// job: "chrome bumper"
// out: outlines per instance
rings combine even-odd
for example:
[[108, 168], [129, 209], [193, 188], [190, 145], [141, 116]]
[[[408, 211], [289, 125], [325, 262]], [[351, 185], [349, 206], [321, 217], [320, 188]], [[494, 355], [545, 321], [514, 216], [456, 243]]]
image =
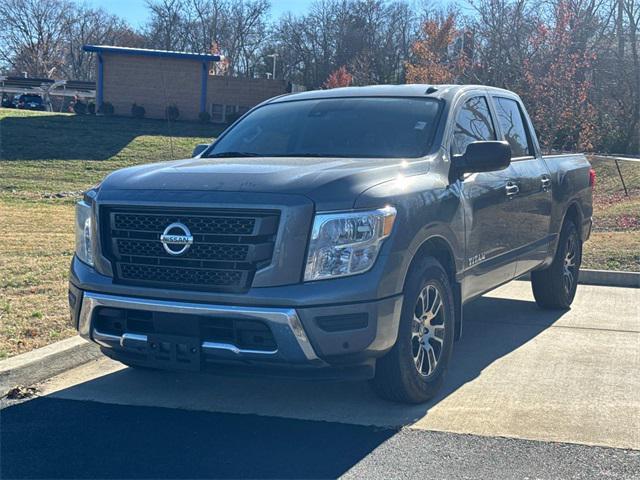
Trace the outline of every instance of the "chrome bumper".
[[97, 307], [123, 308], [170, 313], [229, 318], [261, 320], [270, 327], [276, 341], [277, 349], [272, 351], [248, 350], [239, 348], [233, 344], [210, 342], [201, 342], [202, 355], [224, 359], [231, 359], [253, 361], [270, 361], [298, 364], [315, 364], [320, 366], [325, 364], [316, 354], [306, 334], [296, 311], [288, 308], [269, 308], [198, 304], [108, 295], [91, 292], [84, 292], [79, 318], [78, 329], [80, 336], [107, 348], [139, 350], [146, 347], [147, 336], [133, 332], [126, 332], [121, 336], [104, 333], [95, 329], [92, 324], [93, 313]]

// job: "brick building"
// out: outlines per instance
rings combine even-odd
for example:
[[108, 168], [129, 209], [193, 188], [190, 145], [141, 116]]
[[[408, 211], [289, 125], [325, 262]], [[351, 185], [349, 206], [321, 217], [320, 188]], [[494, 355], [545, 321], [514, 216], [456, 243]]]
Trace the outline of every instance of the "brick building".
[[285, 93], [288, 85], [282, 80], [256, 79], [210, 75], [212, 63], [220, 60], [219, 56], [215, 55], [106, 46], [86, 45], [84, 51], [97, 53], [96, 102], [98, 109], [103, 102], [111, 102], [117, 115], [129, 115], [134, 103], [144, 107], [148, 118], [164, 118], [166, 106], [177, 105], [181, 119], [196, 120], [200, 112], [208, 111], [213, 122], [223, 123], [266, 99]]

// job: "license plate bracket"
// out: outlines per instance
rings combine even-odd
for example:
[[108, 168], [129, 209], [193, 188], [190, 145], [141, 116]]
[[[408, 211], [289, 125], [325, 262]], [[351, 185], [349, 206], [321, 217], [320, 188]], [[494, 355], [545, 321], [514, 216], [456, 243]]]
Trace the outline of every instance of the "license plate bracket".
[[147, 338], [147, 350], [150, 361], [160, 368], [165, 368], [179, 370], [199, 370], [201, 365], [201, 351], [199, 339], [193, 337], [157, 334], [150, 334]]

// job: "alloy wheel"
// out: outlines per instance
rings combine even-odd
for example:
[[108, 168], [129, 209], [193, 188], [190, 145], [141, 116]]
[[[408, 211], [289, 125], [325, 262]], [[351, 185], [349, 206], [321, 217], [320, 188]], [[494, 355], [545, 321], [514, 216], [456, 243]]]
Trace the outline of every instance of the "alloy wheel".
[[578, 243], [575, 235], [569, 235], [567, 239], [563, 269], [563, 285], [567, 293], [570, 293], [576, 280], [578, 268], [577, 262], [578, 248]]
[[415, 367], [422, 376], [428, 376], [432, 374], [441, 358], [444, 347], [445, 330], [443, 296], [438, 286], [431, 284], [427, 284], [420, 293], [416, 302], [412, 325], [412, 351]]

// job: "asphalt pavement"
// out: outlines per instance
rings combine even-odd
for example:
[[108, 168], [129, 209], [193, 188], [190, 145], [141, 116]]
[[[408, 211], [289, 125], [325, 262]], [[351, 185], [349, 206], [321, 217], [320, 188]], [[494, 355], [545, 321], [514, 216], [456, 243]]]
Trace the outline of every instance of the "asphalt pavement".
[[433, 402], [418, 406], [397, 405], [377, 399], [366, 383], [325, 383], [131, 370], [104, 358], [60, 375], [40, 385], [41, 397], [21, 403], [3, 402], [0, 417], [0, 478], [332, 478], [342, 476], [357, 478], [640, 478], [640, 289], [582, 286], [570, 312], [543, 312], [533, 304], [528, 282], [514, 282], [466, 306], [464, 339], [456, 345], [452, 368], [442, 393]]

